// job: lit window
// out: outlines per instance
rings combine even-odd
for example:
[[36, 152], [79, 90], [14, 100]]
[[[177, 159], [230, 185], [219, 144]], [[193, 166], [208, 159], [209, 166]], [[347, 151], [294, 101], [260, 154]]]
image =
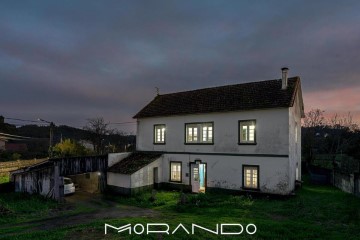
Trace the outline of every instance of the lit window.
[[239, 137], [240, 137], [239, 142], [242, 143], [256, 143], [256, 121], [254, 120], [249, 120], [247, 121], [239, 121], [239, 132], [240, 130]]
[[182, 182], [181, 181], [181, 162], [170, 162], [170, 181]]
[[165, 144], [165, 135], [166, 127], [163, 123], [162, 125], [154, 125], [154, 143], [159, 144]]
[[258, 189], [258, 184], [259, 178], [258, 173], [259, 175], [258, 170], [259, 170], [258, 166], [244, 166], [244, 173], [243, 171], [244, 177], [244, 186], [245, 188]]
[[213, 123], [192, 123], [190, 124], [186, 124], [186, 143], [213, 143]]

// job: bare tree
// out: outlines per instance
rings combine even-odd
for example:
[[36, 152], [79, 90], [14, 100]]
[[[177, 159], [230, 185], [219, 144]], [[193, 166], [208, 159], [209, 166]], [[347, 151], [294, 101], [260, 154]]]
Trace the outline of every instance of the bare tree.
[[303, 138], [303, 151], [307, 164], [311, 164], [313, 162], [314, 158], [314, 151], [316, 136], [316, 132], [324, 128], [326, 124], [326, 121], [324, 115], [323, 116], [324, 111], [319, 109], [313, 109], [308, 112], [305, 115], [302, 126], [303, 126], [304, 133], [302, 134]]
[[329, 148], [329, 153], [335, 155], [344, 151], [348, 148], [355, 136], [355, 134], [351, 134], [358, 130], [359, 130], [359, 126], [353, 121], [353, 117], [350, 111], [347, 115], [341, 116], [337, 114], [334, 115], [329, 121], [328, 127], [331, 129], [331, 140], [332, 138], [331, 144]]
[[103, 147], [104, 149], [103, 142], [106, 135], [112, 134], [113, 130], [109, 128], [109, 123], [105, 122], [105, 120], [101, 117], [97, 117], [99, 118], [95, 118], [87, 119], [87, 125], [82, 129], [89, 131], [90, 133], [89, 139], [92, 143], [94, 147], [94, 151], [98, 154], [101, 154], [103, 151]]
[[324, 111], [319, 109], [312, 109], [304, 115], [306, 116], [305, 117], [303, 121], [303, 127], [309, 128], [314, 127], [321, 127], [325, 125], [326, 125], [326, 121], [324, 115], [323, 116]]
[[308, 164], [312, 164], [314, 159], [316, 151], [328, 154], [332, 157], [333, 164], [335, 164], [335, 157], [342, 153], [347, 153], [353, 150], [358, 137], [356, 133], [359, 132], [359, 126], [353, 120], [351, 113], [344, 115], [336, 114], [329, 118], [325, 118], [321, 109], [311, 109], [306, 115], [302, 125], [303, 127], [303, 154]]

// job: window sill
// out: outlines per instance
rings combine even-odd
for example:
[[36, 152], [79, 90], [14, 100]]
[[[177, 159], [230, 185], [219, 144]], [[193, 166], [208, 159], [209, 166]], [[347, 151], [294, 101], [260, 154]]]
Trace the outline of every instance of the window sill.
[[186, 143], [185, 141], [184, 145], [214, 145], [214, 143]]
[[239, 142], [238, 145], [257, 145], [257, 143], [256, 142], [250, 143], [251, 142], [247, 143], [243, 142]]
[[177, 181], [169, 180], [169, 182], [174, 183], [179, 183], [179, 184], [183, 182], [181, 181]]
[[166, 145], [166, 143], [153, 143], [153, 145]]
[[246, 191], [250, 191], [249, 192], [251, 191], [258, 192], [261, 190], [258, 188], [254, 188], [242, 187], [242, 190]]

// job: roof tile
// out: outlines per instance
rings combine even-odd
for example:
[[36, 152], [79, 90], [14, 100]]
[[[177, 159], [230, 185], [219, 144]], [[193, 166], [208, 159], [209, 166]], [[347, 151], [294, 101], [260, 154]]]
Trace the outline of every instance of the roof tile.
[[165, 116], [203, 113], [237, 111], [242, 111], [256, 109], [281, 108], [292, 107], [295, 94], [300, 81], [299, 77], [288, 78], [288, 87], [285, 91], [281, 89], [281, 80], [271, 80], [224, 86], [174, 93], [160, 95], [156, 96], [153, 100], [134, 116], [134, 118], [139, 118]]
[[161, 157], [162, 155], [163, 154], [159, 153], [137, 152], [135, 152], [130, 154], [130, 155], [119, 162], [108, 168], [108, 172], [118, 173], [123, 174], [130, 174], [134, 173], [154, 161]]

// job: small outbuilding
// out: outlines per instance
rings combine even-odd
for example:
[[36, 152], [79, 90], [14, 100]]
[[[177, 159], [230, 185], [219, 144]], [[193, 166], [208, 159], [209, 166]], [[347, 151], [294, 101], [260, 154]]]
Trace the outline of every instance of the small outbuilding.
[[101, 155], [99, 156], [94, 156], [74, 157], [50, 159], [46, 161], [10, 172], [11, 180], [14, 184], [16, 192], [26, 192], [32, 194], [36, 193], [54, 199], [61, 200], [64, 196], [64, 187], [63, 178], [68, 177], [72, 178], [74, 182], [85, 190], [92, 192], [104, 192], [106, 187], [106, 172], [108, 165], [108, 155]]
[[124, 195], [132, 195], [146, 189], [158, 188], [161, 181], [160, 182], [162, 159], [163, 157], [161, 153], [134, 152], [119, 162], [115, 164], [108, 168], [107, 175], [107, 179], [108, 189], [112, 192]]

